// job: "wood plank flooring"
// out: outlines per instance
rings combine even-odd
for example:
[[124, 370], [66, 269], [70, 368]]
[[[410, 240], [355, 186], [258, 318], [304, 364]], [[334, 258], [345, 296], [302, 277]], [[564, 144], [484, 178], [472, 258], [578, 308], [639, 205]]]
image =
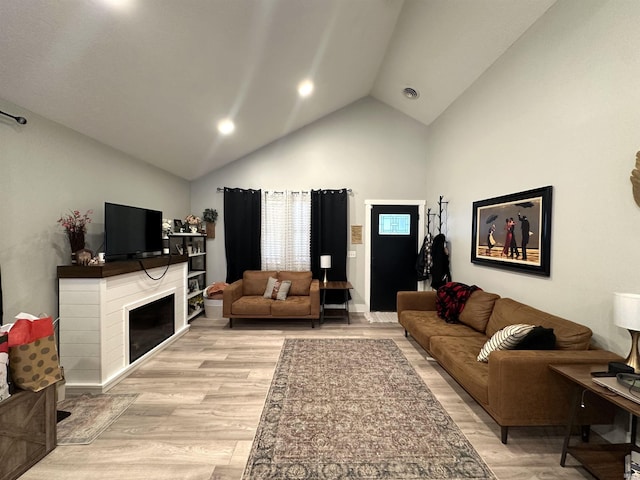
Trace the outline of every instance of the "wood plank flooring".
[[399, 324], [368, 323], [362, 314], [352, 314], [351, 326], [343, 320], [331, 320], [312, 330], [307, 321], [280, 321], [236, 320], [231, 330], [226, 320], [199, 317], [192, 322], [189, 333], [145, 363], [131, 375], [113, 388], [110, 393], [140, 393], [135, 403], [90, 446], [60, 446], [21, 477], [21, 480], [151, 479], [158, 480], [240, 480], [242, 475], [284, 338], [393, 338], [413, 366], [500, 480], [587, 479], [593, 478], [570, 457], [566, 468], [559, 465], [563, 428], [510, 428], [508, 446], [500, 442], [499, 428], [488, 416], [412, 339], [404, 338], [404, 331]]

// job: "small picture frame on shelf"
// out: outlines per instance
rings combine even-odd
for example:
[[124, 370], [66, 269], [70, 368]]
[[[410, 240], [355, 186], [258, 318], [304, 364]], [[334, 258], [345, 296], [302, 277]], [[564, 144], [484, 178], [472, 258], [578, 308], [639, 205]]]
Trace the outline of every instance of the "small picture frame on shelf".
[[189, 282], [189, 292], [191, 293], [199, 290], [199, 284], [197, 279], [190, 279]]
[[174, 224], [174, 228], [173, 229], [174, 233], [184, 233], [185, 231], [183, 222], [179, 219], [175, 219], [173, 220]]

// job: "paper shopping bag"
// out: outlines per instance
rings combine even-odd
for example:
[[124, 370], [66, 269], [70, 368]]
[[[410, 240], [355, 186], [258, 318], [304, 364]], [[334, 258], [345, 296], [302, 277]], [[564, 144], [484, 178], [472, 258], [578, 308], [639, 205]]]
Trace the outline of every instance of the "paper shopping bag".
[[0, 333], [0, 401], [4, 400], [10, 396], [8, 372], [8, 335], [5, 333]]
[[16, 387], [26, 390], [37, 392], [63, 379], [60, 367], [52, 321], [51, 316], [32, 320], [28, 319], [18, 319], [9, 332], [9, 365], [12, 379]]

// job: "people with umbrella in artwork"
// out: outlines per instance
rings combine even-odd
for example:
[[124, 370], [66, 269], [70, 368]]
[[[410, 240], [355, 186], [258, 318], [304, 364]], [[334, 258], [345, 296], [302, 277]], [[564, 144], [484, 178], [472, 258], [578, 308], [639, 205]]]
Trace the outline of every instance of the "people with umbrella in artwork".
[[517, 245], [516, 241], [515, 232], [515, 222], [513, 217], [509, 218], [510, 241], [510, 258], [513, 259], [515, 255], [516, 260], [520, 256]]
[[[532, 233], [530, 230], [530, 223], [527, 215], [522, 215], [519, 211], [517, 215], [520, 222], [521, 234], [522, 260], [527, 261], [527, 245], [528, 245], [530, 236]], [[530, 208], [534, 207], [534, 203], [530, 201], [526, 201], [515, 204], [515, 206], [522, 208]]]
[[496, 229], [494, 221], [498, 218], [498, 215], [492, 214], [487, 217], [485, 221], [486, 226], [487, 225], [491, 224], [488, 230], [487, 235], [487, 255], [491, 257], [491, 250], [497, 243], [494, 237], [494, 234]]
[[511, 245], [512, 236], [513, 236], [508, 216], [505, 220], [505, 224], [504, 228], [505, 232], [505, 240], [503, 250], [501, 253], [501, 257], [503, 256], [507, 256], [508, 258], [509, 253], [509, 249]]
[[518, 218], [520, 222], [521, 228], [522, 237], [521, 242], [522, 254], [522, 258], [525, 262], [527, 259], [527, 250], [526, 250], [530, 235], [531, 235], [530, 228], [530, 223], [526, 215], [522, 215], [518, 211]]

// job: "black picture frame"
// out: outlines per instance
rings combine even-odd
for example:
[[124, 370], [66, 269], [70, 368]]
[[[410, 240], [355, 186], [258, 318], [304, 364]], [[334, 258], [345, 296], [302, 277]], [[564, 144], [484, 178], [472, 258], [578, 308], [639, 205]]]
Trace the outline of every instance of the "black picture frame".
[[[535, 189], [473, 202], [472, 227], [471, 262], [480, 265], [550, 277], [552, 200], [553, 186], [546, 186]], [[515, 237], [515, 246], [509, 241]], [[526, 231], [526, 242], [523, 240]], [[508, 240], [510, 245], [504, 245]]]

